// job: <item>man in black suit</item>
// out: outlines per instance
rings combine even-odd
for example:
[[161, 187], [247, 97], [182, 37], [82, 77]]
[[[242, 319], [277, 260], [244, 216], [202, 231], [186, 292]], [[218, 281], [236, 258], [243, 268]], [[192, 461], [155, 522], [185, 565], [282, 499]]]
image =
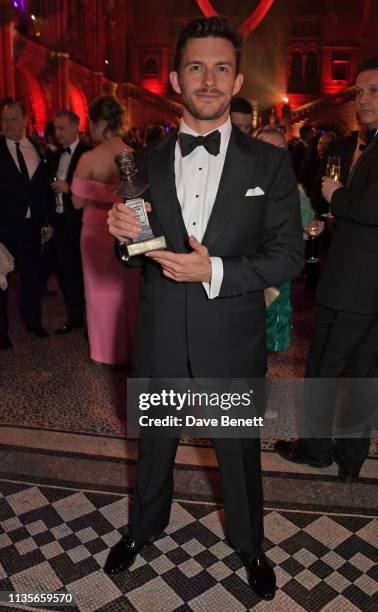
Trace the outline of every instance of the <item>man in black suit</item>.
[[298, 143], [294, 145], [291, 152], [294, 171], [298, 180], [304, 161], [315, 136], [315, 131], [312, 125], [308, 124], [303, 124], [299, 130], [300, 138]]
[[80, 237], [82, 221], [82, 211], [73, 207], [71, 197], [71, 185], [75, 169], [81, 155], [91, 148], [80, 142], [79, 135], [80, 118], [71, 111], [65, 110], [55, 114], [54, 123], [56, 139], [60, 146], [52, 161], [52, 173], [55, 179], [52, 185], [55, 195], [55, 209], [53, 217], [54, 237], [58, 266], [63, 287], [67, 310], [67, 320], [55, 333], [60, 334], [65, 334], [76, 328], [83, 327], [84, 305], [84, 294], [82, 266], [80, 248]]
[[[133, 365], [138, 376], [154, 378], [265, 378], [266, 365], [264, 288], [276, 285], [299, 274], [303, 265], [303, 243], [296, 183], [287, 152], [247, 136], [231, 125], [229, 114], [231, 97], [239, 91], [244, 77], [239, 72], [241, 42], [225, 20], [214, 18], [195, 20], [185, 28], [178, 39], [175, 66], [170, 78], [174, 90], [182, 95], [184, 106], [181, 127], [152, 148], [136, 154], [140, 175], [150, 183], [145, 196], [151, 203], [150, 223], [154, 234], [166, 236], [167, 249], [132, 258], [127, 263], [144, 266], [145, 274], [140, 298]], [[239, 553], [245, 563], [251, 588], [262, 598], [271, 599], [275, 592], [275, 576], [262, 551], [263, 531], [263, 504], [259, 438], [245, 439], [214, 439], [223, 485], [228, 540]], [[135, 505], [129, 533], [111, 551], [104, 570], [111, 574], [127, 569], [150, 538], [160, 533], [168, 524], [173, 492], [173, 465], [178, 443], [177, 439], [141, 439], [136, 474]], [[132, 212], [121, 203], [114, 206], [109, 216], [110, 232], [120, 240], [136, 237], [141, 229]]]
[[[324, 384], [325, 395], [322, 404], [307, 390], [313, 388], [310, 381], [305, 388], [304, 414], [305, 418], [305, 437], [294, 442], [280, 441], [276, 442], [276, 449], [279, 454], [290, 461], [318, 467], [330, 466], [335, 459], [339, 467], [339, 476], [346, 481], [356, 480], [369, 449], [369, 436], [376, 408], [376, 396], [373, 383], [367, 379], [378, 377], [378, 277], [376, 273], [378, 265], [378, 58], [372, 58], [360, 66], [356, 82], [356, 100], [362, 123], [368, 128], [367, 145], [349, 173], [345, 185], [323, 176], [323, 196], [330, 205], [330, 210], [336, 219], [336, 228], [317, 290], [318, 310], [305, 373], [306, 378], [336, 379], [345, 371], [353, 378], [365, 379], [360, 396], [354, 403], [347, 406], [345, 412], [357, 420], [361, 413], [361, 422], [357, 427], [354, 438], [340, 437], [336, 439], [334, 449], [332, 443], [332, 421], [335, 410], [335, 386]], [[327, 431], [321, 435], [317, 426], [322, 423]], [[352, 159], [349, 148], [349, 168]], [[355, 382], [352, 389], [358, 388]]]
[[[49, 336], [41, 324], [41, 310], [39, 284], [41, 226], [49, 221], [50, 190], [45, 160], [34, 142], [26, 136], [27, 118], [24, 108], [18, 101], [10, 101], [3, 108], [1, 116], [2, 132], [0, 139], [0, 188], [1, 194], [0, 217], [0, 242], [4, 244], [15, 258], [20, 277], [21, 300], [21, 316], [28, 332], [38, 337]], [[8, 335], [7, 291], [0, 290], [0, 348], [4, 349], [13, 348]]]
[[350, 171], [357, 162], [363, 151], [366, 147], [366, 133], [367, 129], [365, 125], [361, 123], [359, 113], [355, 114], [360, 128], [349, 135], [332, 141], [328, 144], [321, 159], [321, 163], [318, 174], [315, 180], [313, 191], [311, 195], [311, 203], [318, 218], [328, 212], [329, 205], [322, 195], [322, 177], [326, 175], [326, 170], [329, 157], [334, 156], [340, 157], [341, 168], [340, 177], [340, 181], [343, 185], [347, 184]]
[[245, 99], [239, 96], [232, 97], [230, 108], [230, 116], [232, 124], [244, 133], [250, 135], [252, 126], [252, 105]]

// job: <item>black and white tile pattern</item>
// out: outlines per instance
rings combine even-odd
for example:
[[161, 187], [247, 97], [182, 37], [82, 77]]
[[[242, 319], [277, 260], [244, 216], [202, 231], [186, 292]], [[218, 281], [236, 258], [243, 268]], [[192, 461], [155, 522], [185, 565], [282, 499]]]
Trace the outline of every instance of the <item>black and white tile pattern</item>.
[[76, 609], [85, 612], [152, 611], [241, 612], [247, 609], [278, 611], [371, 611], [378, 609], [377, 588], [377, 525], [373, 517], [342, 514], [327, 514], [309, 511], [267, 510], [265, 519], [267, 555], [275, 566], [279, 590], [273, 602], [262, 602], [249, 590], [244, 568], [238, 556], [226, 543], [220, 519], [221, 507], [210, 503], [174, 502], [170, 525], [161, 537], [143, 551], [130, 571], [110, 579], [101, 569], [109, 549], [119, 538], [128, 519], [128, 499], [117, 494], [8, 481], [0, 482], [0, 591], [30, 592], [65, 591], [75, 594]]

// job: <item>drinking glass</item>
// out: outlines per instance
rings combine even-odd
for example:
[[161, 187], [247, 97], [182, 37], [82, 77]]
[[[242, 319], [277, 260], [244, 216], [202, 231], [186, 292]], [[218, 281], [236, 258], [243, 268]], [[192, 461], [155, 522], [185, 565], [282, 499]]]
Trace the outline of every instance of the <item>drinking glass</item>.
[[[341, 163], [340, 156], [329, 156], [327, 161], [326, 172], [326, 176], [332, 178], [333, 182], [338, 182], [340, 179], [341, 167]], [[322, 215], [324, 217], [332, 217], [333, 215], [329, 212]]]
[[317, 263], [319, 262], [319, 258], [315, 257], [314, 248], [314, 240], [318, 233], [318, 229], [316, 225], [312, 225], [312, 221], [311, 223], [307, 225], [305, 230], [308, 235], [309, 235], [310, 239], [310, 255], [305, 261], [308, 263]]

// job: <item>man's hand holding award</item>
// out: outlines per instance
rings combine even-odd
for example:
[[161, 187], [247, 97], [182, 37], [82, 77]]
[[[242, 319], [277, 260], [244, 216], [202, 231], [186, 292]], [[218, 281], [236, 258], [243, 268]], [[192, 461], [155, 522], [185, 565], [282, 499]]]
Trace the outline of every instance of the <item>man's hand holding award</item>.
[[126, 148], [114, 158], [119, 169], [121, 181], [114, 193], [124, 199], [124, 203], [114, 205], [109, 214], [108, 223], [110, 231], [121, 242], [122, 259], [126, 260], [132, 256], [143, 254], [150, 251], [166, 249], [166, 242], [164, 236], [155, 237], [150, 226], [147, 213], [151, 211], [151, 207], [140, 196], [149, 187], [137, 177], [137, 170], [132, 156]]

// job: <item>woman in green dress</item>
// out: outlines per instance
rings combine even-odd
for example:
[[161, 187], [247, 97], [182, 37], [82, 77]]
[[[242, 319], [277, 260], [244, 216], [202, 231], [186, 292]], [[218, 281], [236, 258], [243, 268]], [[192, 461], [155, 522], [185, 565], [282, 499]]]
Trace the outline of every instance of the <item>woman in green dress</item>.
[[[292, 320], [291, 280], [278, 286], [279, 295], [267, 308], [266, 326], [267, 338], [267, 348], [268, 352], [278, 352], [289, 348], [291, 344]], [[323, 230], [324, 223], [320, 221], [314, 220], [314, 215], [309, 198], [305, 194], [302, 185], [299, 185], [299, 190], [302, 222], [305, 232], [310, 224], [316, 223], [318, 234]], [[254, 135], [257, 138], [279, 147], [283, 148], [287, 148], [287, 144], [284, 133], [280, 129], [270, 126], [266, 126], [259, 129]]]

